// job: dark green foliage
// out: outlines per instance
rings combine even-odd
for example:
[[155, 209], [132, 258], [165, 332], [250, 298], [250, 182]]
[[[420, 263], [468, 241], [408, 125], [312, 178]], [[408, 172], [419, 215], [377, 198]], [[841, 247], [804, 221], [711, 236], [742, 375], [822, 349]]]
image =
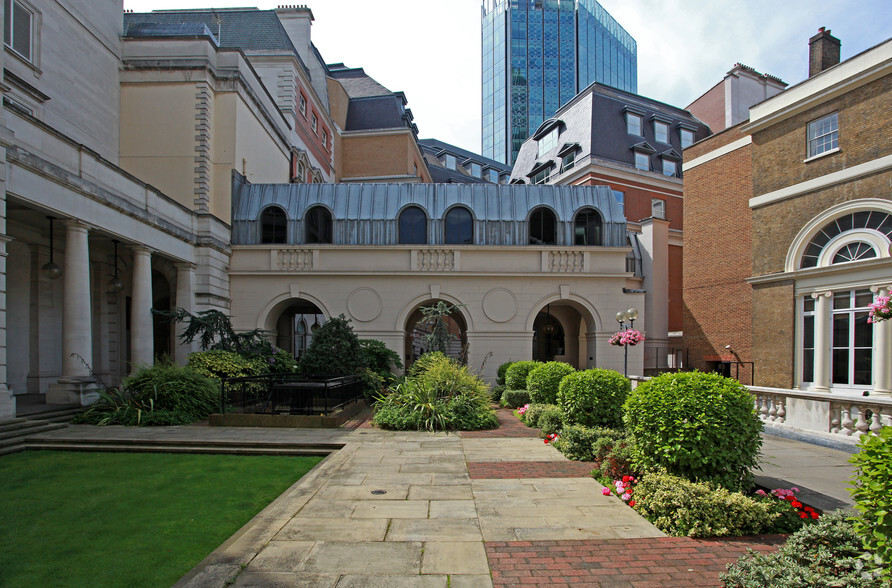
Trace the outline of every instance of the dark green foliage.
[[407, 375], [410, 378], [414, 378], [419, 376], [425, 372], [430, 366], [449, 358], [444, 353], [437, 351], [433, 352], [428, 352], [423, 354], [416, 360], [412, 364]]
[[435, 305], [420, 308], [423, 318], [417, 323], [423, 327], [430, 328], [430, 332], [425, 337], [428, 349], [432, 351], [445, 353], [447, 351], [449, 342], [456, 337], [448, 332], [448, 328], [444, 319], [458, 309], [460, 305], [450, 305], [442, 301], [438, 301]]
[[864, 538], [864, 546], [873, 552], [885, 563], [885, 579], [892, 584], [892, 427], [886, 425], [875, 435], [863, 435], [859, 442], [859, 452], [852, 457], [851, 461], [857, 468], [851, 491], [860, 515], [854, 522], [854, 529]]
[[537, 428], [539, 425], [539, 420], [542, 414], [548, 411], [560, 410], [557, 406], [552, 404], [539, 404], [531, 403], [524, 415], [522, 420], [528, 427]]
[[181, 308], [175, 308], [170, 311], [160, 311], [152, 308], [153, 314], [176, 323], [186, 322], [187, 326], [179, 336], [184, 343], [190, 343], [197, 338], [201, 350], [223, 350], [241, 353], [255, 351], [255, 347], [267, 344], [263, 330], [259, 329], [238, 333], [233, 330], [230, 318], [219, 310], [207, 310], [193, 314]]
[[621, 432], [619, 437], [603, 436], [596, 441], [593, 447], [594, 459], [600, 463], [596, 471], [596, 475], [606, 477], [612, 480], [620, 478], [627, 474], [638, 474], [639, 470], [635, 468], [632, 462], [632, 449], [631, 440]]
[[272, 345], [266, 339], [262, 339], [256, 343], [243, 349], [240, 353], [243, 357], [256, 366], [260, 373], [293, 374], [297, 372], [298, 368], [298, 363], [291, 353]]
[[497, 385], [506, 385], [506, 374], [507, 370], [514, 362], [509, 361], [500, 365], [497, 371]]
[[732, 490], [749, 489], [752, 483], [751, 469], [757, 466], [761, 440], [762, 424], [755, 412], [753, 398], [746, 388], [737, 381], [714, 374], [690, 372], [661, 375], [641, 384], [631, 394], [623, 407], [625, 423], [633, 438], [634, 463], [643, 470], [649, 471], [662, 467], [670, 473], [692, 480], [713, 482]]
[[365, 366], [379, 375], [389, 384], [394, 378], [393, 369], [400, 370], [403, 366], [399, 354], [389, 348], [386, 344], [381, 341], [372, 339], [358, 341], [365, 356]]
[[541, 364], [541, 362], [533, 361], [519, 361], [513, 363], [506, 369], [505, 382], [509, 389], [518, 390], [527, 388], [527, 377], [530, 372]]
[[616, 428], [622, 425], [622, 407], [631, 389], [629, 380], [616, 371], [603, 369], [591, 369], [572, 373], [561, 379], [557, 401], [563, 412], [565, 420], [569, 423], [593, 427], [607, 427]]
[[482, 381], [457, 362], [441, 354], [425, 354], [420, 360], [426, 358], [422, 368], [416, 376], [405, 379], [388, 394], [378, 398], [373, 422], [382, 428], [397, 430], [472, 430], [495, 427], [499, 423], [490, 405], [488, 388]]
[[169, 362], [161, 362], [154, 366], [141, 369], [132, 376], [124, 380], [122, 389], [101, 390], [99, 399], [77, 418], [77, 422], [104, 425], [114, 424], [125, 425], [175, 425], [192, 423], [205, 417], [219, 407], [219, 387], [215, 381], [199, 374], [191, 369], [179, 367]]
[[555, 404], [557, 401], [557, 396], [561, 380], [566, 376], [576, 371], [573, 367], [564, 362], [551, 361], [540, 365], [528, 373], [527, 380], [527, 388], [530, 393], [531, 402], [546, 404]]
[[560, 439], [554, 444], [556, 448], [564, 454], [568, 459], [576, 461], [594, 461], [594, 444], [599, 438], [599, 432], [597, 429], [585, 427], [580, 425], [568, 425], [563, 427]]
[[635, 509], [663, 532], [673, 536], [706, 537], [752, 535], [770, 531], [779, 515], [770, 504], [721, 487], [714, 487], [705, 483], [695, 482], [665, 473], [653, 473], [642, 477], [634, 489]]
[[490, 399], [492, 403], [499, 404], [503, 394], [507, 387], [503, 385], [495, 385], [490, 390]]
[[720, 576], [726, 588], [805, 588], [821, 586], [840, 588], [879, 588], [885, 585], [879, 578], [881, 567], [871, 554], [864, 554], [861, 537], [844, 511], [836, 511], [824, 515], [817, 521], [804, 527], [790, 536], [787, 542], [776, 551], [762, 554], [751, 552], [728, 566], [728, 571]]
[[501, 406], [509, 408], [518, 408], [526, 404], [530, 403], [530, 397], [527, 390], [519, 390], [505, 389], [501, 398]]
[[561, 412], [560, 408], [555, 406], [556, 407], [543, 410], [538, 420], [538, 427], [540, 430], [540, 436], [543, 437], [553, 433], [560, 433], [564, 425], [562, 412]]
[[309, 376], [342, 376], [356, 374], [361, 368], [365, 367], [365, 356], [359, 341], [350, 324], [349, 320], [342, 314], [337, 317], [330, 317], [313, 335], [312, 340], [305, 353], [301, 358], [299, 365], [301, 374]]

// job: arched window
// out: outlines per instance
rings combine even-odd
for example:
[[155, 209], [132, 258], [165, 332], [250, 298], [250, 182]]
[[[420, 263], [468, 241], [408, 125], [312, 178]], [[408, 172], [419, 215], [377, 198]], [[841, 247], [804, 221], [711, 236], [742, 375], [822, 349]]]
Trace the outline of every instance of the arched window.
[[446, 244], [473, 244], [473, 219], [469, 209], [462, 207], [455, 207], [448, 212], [445, 218], [445, 240]]
[[[852, 240], [841, 247], [829, 262], [835, 264], [877, 257], [877, 249], [867, 241], [885, 236], [885, 242], [892, 238], [892, 215], [881, 211], [862, 210], [839, 217], [826, 224], [813, 236], [804, 249], [800, 264], [801, 268], [816, 267], [827, 263], [826, 257], [821, 261], [824, 250], [833, 245], [839, 245], [840, 241], [846, 239], [845, 233], [853, 232], [849, 236]], [[832, 249], [828, 249], [828, 253], [833, 253]]]
[[594, 208], [584, 208], [577, 213], [574, 224], [574, 245], [602, 245], [602, 223], [601, 216]]
[[529, 240], [530, 244], [539, 245], [552, 245], [556, 244], [556, 215], [548, 208], [544, 207], [540, 207], [533, 210], [530, 216], [529, 225]]
[[285, 244], [287, 241], [287, 217], [285, 212], [280, 206], [270, 206], [263, 210], [261, 214], [261, 244]]
[[427, 244], [427, 217], [424, 211], [420, 208], [416, 206], [408, 206], [399, 214], [399, 244]]
[[315, 243], [323, 244], [332, 243], [332, 219], [331, 214], [325, 207], [319, 206], [314, 206], [307, 211], [304, 220], [305, 242], [310, 244]]

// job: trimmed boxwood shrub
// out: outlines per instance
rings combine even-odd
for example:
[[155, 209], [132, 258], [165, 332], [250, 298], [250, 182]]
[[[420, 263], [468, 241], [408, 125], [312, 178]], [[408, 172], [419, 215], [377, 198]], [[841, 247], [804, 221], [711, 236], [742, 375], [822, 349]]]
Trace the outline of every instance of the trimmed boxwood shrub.
[[762, 423], [756, 414], [752, 395], [737, 381], [711, 373], [692, 372], [661, 375], [639, 385], [630, 395], [624, 406], [624, 420], [633, 440], [633, 458], [636, 465], [645, 472], [663, 467], [670, 473], [692, 480], [713, 482], [732, 490], [749, 489], [752, 484], [751, 468], [757, 467], [761, 440]]
[[506, 374], [507, 370], [514, 362], [509, 361], [502, 364], [498, 367], [497, 374], [497, 385], [506, 385]]
[[533, 361], [520, 361], [512, 363], [507, 369], [505, 378], [505, 382], [508, 388], [514, 390], [527, 389], [527, 377], [530, 372], [541, 364], [541, 362]]
[[616, 428], [622, 425], [622, 407], [631, 389], [629, 380], [616, 371], [603, 369], [590, 369], [569, 374], [562, 379], [559, 388], [557, 403], [563, 412], [566, 422], [592, 427], [598, 426]]
[[530, 403], [530, 397], [527, 390], [518, 390], [506, 389], [503, 393], [501, 399], [501, 406], [509, 408], [518, 408], [526, 404]]
[[552, 404], [556, 403], [560, 383], [564, 377], [576, 371], [573, 367], [564, 362], [560, 362], [552, 361], [539, 365], [529, 372], [527, 379], [527, 389], [529, 390], [531, 401], [535, 403]]
[[544, 437], [553, 433], [560, 433], [564, 425], [563, 417], [560, 408], [555, 406], [555, 407], [544, 410], [538, 420], [538, 427], [540, 430], [540, 436]]
[[558, 406], [551, 404], [539, 404], [531, 403], [524, 415], [522, 420], [527, 426], [535, 428], [539, 426], [539, 420], [542, 414], [548, 411], [551, 411], [555, 409], [559, 410]]
[[495, 385], [490, 390], [490, 401], [496, 404], [500, 404], [503, 393], [507, 390], [507, 387], [503, 385]]
[[595, 457], [593, 448], [595, 443], [599, 438], [599, 430], [594, 428], [585, 427], [580, 425], [568, 425], [563, 427], [560, 439], [554, 444], [556, 448], [564, 454], [568, 459], [576, 461], [594, 461]]
[[817, 521], [802, 528], [789, 537], [788, 541], [776, 551], [767, 553], [751, 552], [728, 566], [728, 571], [720, 576], [726, 588], [800, 588], [810, 586], [821, 586], [845, 588], [884, 586], [878, 578], [882, 570], [863, 549], [860, 535], [855, 529], [847, 513], [841, 510], [826, 514]]
[[673, 536], [706, 537], [752, 535], [769, 531], [780, 514], [770, 504], [721, 487], [713, 487], [706, 483], [695, 482], [665, 473], [652, 473], [642, 477], [634, 489], [635, 509], [663, 532]]
[[859, 442], [859, 452], [852, 457], [851, 461], [857, 468], [853, 482], [854, 486], [851, 491], [860, 515], [854, 522], [854, 528], [864, 539], [864, 545], [883, 560], [885, 567], [886, 579], [892, 586], [892, 427], [886, 425], [875, 435], [863, 435]]

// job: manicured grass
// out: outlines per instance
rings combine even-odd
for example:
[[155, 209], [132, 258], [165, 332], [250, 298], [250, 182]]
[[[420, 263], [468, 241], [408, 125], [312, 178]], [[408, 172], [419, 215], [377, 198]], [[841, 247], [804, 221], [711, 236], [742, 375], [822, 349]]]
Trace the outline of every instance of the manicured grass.
[[317, 457], [250, 456], [28, 451], [0, 457], [0, 586], [170, 586], [321, 460]]

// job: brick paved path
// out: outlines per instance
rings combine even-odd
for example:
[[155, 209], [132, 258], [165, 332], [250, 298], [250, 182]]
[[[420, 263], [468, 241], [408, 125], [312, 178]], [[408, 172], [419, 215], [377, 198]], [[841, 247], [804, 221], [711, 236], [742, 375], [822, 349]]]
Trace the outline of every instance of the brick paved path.
[[[700, 540], [672, 537], [594, 540], [522, 541], [488, 541], [485, 546], [494, 587], [523, 586], [641, 588], [650, 587], [722, 586], [718, 578], [728, 565], [751, 549], [761, 552], [774, 550], [786, 540], [782, 535]], [[467, 462], [471, 479], [498, 479], [587, 477], [596, 464], [555, 460], [545, 461]], [[488, 431], [462, 432], [461, 438], [529, 437], [538, 435], [538, 431], [528, 428], [507, 409], [498, 409], [500, 428]]]

